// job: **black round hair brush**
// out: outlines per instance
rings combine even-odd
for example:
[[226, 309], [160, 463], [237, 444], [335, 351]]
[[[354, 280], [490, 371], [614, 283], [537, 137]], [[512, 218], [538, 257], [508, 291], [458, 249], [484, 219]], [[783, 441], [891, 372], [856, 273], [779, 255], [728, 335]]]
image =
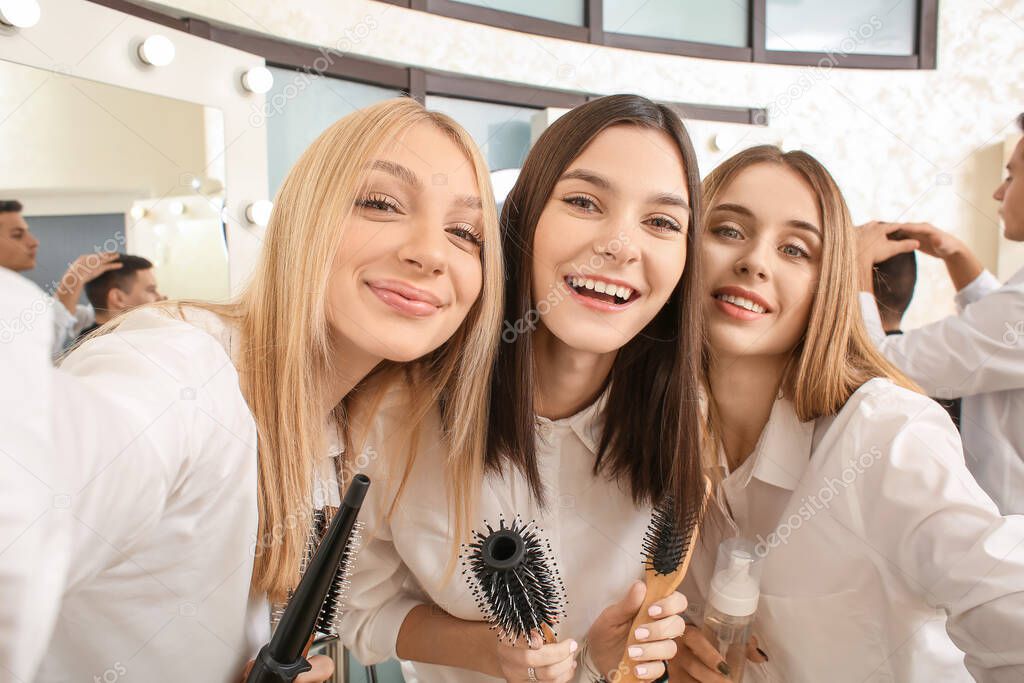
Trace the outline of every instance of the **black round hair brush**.
[[463, 574], [473, 579], [473, 594], [480, 609], [500, 637], [513, 643], [539, 632], [546, 642], [555, 642], [554, 628], [564, 615], [565, 589], [556, 566], [549, 558], [551, 551], [550, 544], [542, 538], [534, 522], [525, 523], [517, 516], [508, 527], [501, 518], [497, 530], [485, 521], [486, 531], [474, 531], [471, 543], [463, 545]]

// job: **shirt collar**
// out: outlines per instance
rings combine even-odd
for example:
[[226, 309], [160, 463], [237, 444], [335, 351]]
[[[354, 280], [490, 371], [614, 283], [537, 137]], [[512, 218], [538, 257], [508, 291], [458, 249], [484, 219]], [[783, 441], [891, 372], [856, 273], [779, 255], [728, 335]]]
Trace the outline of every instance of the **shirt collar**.
[[[795, 489], [801, 478], [811, 455], [815, 424], [814, 420], [803, 422], [799, 420], [792, 402], [785, 398], [778, 398], [774, 404], [768, 421], [750, 457], [735, 473], [741, 478], [740, 487], [748, 485], [751, 478], [755, 478], [765, 483], [791, 491]], [[720, 453], [720, 460], [724, 458], [724, 453]]]
[[572, 416], [556, 420], [552, 420], [537, 415], [536, 419], [537, 425], [550, 425], [554, 428], [570, 428], [590, 452], [596, 455], [598, 451], [602, 434], [604, 408], [608, 397], [607, 389], [593, 403]]

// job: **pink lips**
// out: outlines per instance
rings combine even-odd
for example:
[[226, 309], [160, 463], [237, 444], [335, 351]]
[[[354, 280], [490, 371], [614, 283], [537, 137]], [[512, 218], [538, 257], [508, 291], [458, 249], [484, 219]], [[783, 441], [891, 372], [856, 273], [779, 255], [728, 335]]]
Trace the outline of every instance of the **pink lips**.
[[437, 296], [427, 291], [397, 280], [379, 280], [371, 282], [367, 282], [367, 286], [380, 300], [398, 312], [411, 317], [420, 318], [428, 317], [438, 312], [444, 304]]
[[[752, 291], [736, 286], [726, 286], [714, 290], [712, 294], [716, 308], [725, 314], [735, 319], [745, 321], [757, 320], [768, 314], [773, 312], [773, 308], [763, 297]], [[717, 298], [718, 295], [724, 295], [747, 299], [764, 308], [765, 313], [758, 313]]]

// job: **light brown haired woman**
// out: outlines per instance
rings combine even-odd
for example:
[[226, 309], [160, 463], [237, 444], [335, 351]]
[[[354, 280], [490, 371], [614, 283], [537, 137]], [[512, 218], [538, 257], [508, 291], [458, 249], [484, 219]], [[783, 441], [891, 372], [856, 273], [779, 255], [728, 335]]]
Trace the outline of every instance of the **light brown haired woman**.
[[[737, 535], [752, 540], [764, 564], [754, 634], [762, 651], [747, 668], [745, 681], [991, 681], [1016, 680], [1024, 670], [1024, 543], [1024, 518], [1002, 516], [966, 470], [957, 432], [941, 406], [924, 396], [874, 349], [858, 313], [854, 232], [843, 196], [824, 166], [805, 153], [758, 146], [735, 155], [705, 179], [704, 304], [708, 319], [709, 415], [719, 486], [683, 589], [699, 620], [720, 540]], [[715, 667], [721, 657], [695, 628], [688, 628], [669, 671], [672, 681], [725, 681]]]
[[[180, 301], [138, 309], [111, 323], [71, 353], [57, 372], [42, 364], [33, 369], [41, 385], [51, 385], [54, 450], [41, 465], [56, 465], [63, 479], [45, 484], [67, 495], [67, 507], [48, 520], [70, 539], [59, 557], [24, 557], [23, 573], [44, 562], [62, 565], [64, 581], [49, 591], [53, 601], [39, 606], [39, 620], [54, 622], [44, 661], [32, 680], [49, 681], [128, 675], [134, 680], [238, 681], [245, 663], [269, 637], [268, 598], [280, 601], [297, 582], [313, 507], [336, 500], [345, 469], [328, 444], [346, 441], [346, 415], [397, 379], [411, 386], [424, 405], [444, 401], [444, 434], [453, 452], [481, 461], [489, 380], [498, 331], [502, 287], [500, 241], [486, 164], [466, 132], [446, 116], [428, 112], [412, 100], [399, 98], [353, 113], [328, 128], [300, 158], [278, 192], [262, 255], [250, 285], [236, 301], [222, 306]], [[325, 680], [331, 665], [321, 657], [300, 682]]]

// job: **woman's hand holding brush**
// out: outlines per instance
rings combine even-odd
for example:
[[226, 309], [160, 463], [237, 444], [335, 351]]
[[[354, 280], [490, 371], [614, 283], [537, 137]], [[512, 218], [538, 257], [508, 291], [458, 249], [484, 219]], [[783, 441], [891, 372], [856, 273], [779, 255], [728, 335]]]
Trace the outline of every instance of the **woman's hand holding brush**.
[[[312, 669], [299, 675], [293, 683], [323, 683], [330, 680], [335, 672], [335, 665], [332, 659], [323, 655], [317, 655], [307, 658], [312, 668]], [[250, 660], [246, 666], [241, 680], [245, 681], [254, 664], [254, 660]]]
[[513, 646], [496, 638], [497, 648], [497, 659], [501, 672], [501, 676], [511, 683], [518, 683], [539, 681], [543, 683], [567, 683], [576, 675], [578, 644], [573, 640], [545, 644], [544, 639], [535, 634], [529, 643], [519, 642]]
[[[685, 629], [685, 624], [681, 615], [687, 607], [686, 597], [678, 592], [673, 592], [663, 599], [652, 604], [648, 609], [649, 620], [637, 628], [638, 632], [633, 635], [634, 644], [630, 646], [629, 657], [632, 664], [632, 674], [640, 680], [655, 680], [665, 672], [664, 661], [672, 659], [676, 655], [677, 647], [675, 639], [681, 637]], [[619, 679], [615, 670], [619, 665], [629, 637], [629, 629], [644, 601], [647, 588], [643, 582], [637, 581], [630, 588], [623, 600], [608, 607], [602, 612], [592, 626], [588, 634], [589, 653], [594, 664], [609, 682]]]

